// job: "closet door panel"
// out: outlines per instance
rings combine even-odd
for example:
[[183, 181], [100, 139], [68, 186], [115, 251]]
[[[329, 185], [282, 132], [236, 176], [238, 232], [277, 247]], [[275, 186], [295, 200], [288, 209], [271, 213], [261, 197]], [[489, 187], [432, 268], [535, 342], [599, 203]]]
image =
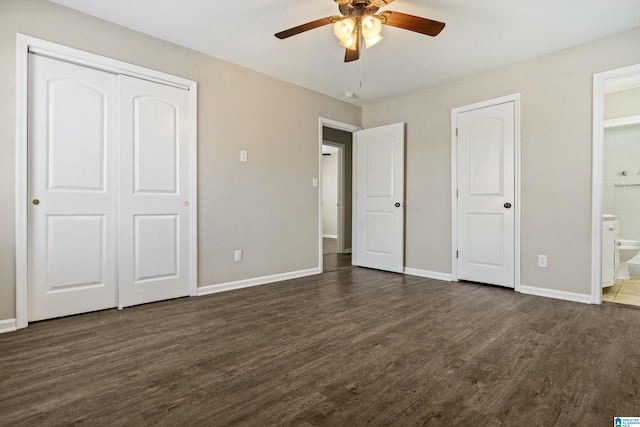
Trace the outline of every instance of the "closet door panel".
[[120, 75], [120, 195], [119, 262], [120, 306], [126, 306], [189, 295], [189, 261], [190, 182], [189, 159], [189, 112], [188, 92], [182, 89]]
[[28, 188], [30, 202], [28, 216], [29, 237], [28, 246], [28, 320], [33, 321], [114, 307], [116, 303], [115, 253], [117, 177], [116, 157], [117, 131], [117, 77], [112, 74], [36, 55], [29, 55], [29, 84], [28, 149], [29, 165]]

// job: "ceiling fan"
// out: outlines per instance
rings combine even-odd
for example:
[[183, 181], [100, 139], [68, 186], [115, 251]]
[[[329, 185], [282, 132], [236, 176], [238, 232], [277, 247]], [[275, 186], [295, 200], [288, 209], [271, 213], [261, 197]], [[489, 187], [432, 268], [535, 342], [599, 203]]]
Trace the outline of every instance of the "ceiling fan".
[[341, 16], [330, 16], [288, 29], [275, 34], [276, 38], [283, 39], [329, 24], [333, 24], [336, 37], [340, 40], [339, 44], [346, 48], [345, 62], [357, 61], [360, 56], [360, 48], [363, 41], [367, 49], [382, 39], [381, 32], [383, 24], [412, 31], [431, 36], [437, 36], [444, 28], [445, 23], [398, 12], [384, 11], [376, 13], [382, 8], [395, 0], [334, 0], [338, 5]]

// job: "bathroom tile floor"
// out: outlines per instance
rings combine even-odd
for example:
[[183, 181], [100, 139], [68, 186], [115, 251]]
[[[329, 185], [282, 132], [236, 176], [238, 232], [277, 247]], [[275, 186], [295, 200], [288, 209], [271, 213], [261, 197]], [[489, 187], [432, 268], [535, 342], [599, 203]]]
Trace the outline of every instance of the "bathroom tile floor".
[[603, 289], [602, 300], [605, 301], [630, 305], [640, 306], [640, 275], [631, 275], [631, 280], [617, 280], [615, 285]]

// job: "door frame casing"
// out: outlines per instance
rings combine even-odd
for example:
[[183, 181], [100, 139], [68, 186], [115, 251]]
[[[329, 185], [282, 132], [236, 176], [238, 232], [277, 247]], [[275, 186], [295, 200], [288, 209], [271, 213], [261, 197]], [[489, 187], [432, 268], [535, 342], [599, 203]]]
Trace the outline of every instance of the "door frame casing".
[[514, 290], [520, 293], [521, 281], [521, 156], [521, 93], [517, 93], [509, 95], [464, 106], [453, 108], [451, 112], [451, 175], [452, 224], [451, 281], [458, 281], [457, 243], [458, 239], [458, 200], [457, 196], [458, 180], [457, 118], [458, 114], [470, 111], [489, 107], [510, 102], [514, 103], [514, 205]]
[[638, 64], [598, 73], [593, 75], [593, 90], [592, 165], [592, 229], [591, 234], [592, 238], [591, 283], [591, 304], [601, 304], [602, 300], [602, 221], [603, 209], [602, 205], [603, 197], [604, 162], [604, 129], [605, 85], [607, 81], [628, 77], [640, 74], [640, 64]]
[[190, 146], [189, 162], [190, 168], [190, 227], [189, 234], [191, 241], [189, 252], [190, 259], [189, 274], [189, 288], [190, 296], [197, 296], [197, 82], [176, 76], [94, 54], [37, 38], [18, 33], [16, 37], [16, 109], [15, 210], [16, 304], [15, 311], [17, 329], [24, 328], [28, 325], [28, 150], [28, 91], [29, 71], [28, 62], [29, 54], [33, 53], [115, 74], [121, 74], [188, 90], [191, 115], [189, 124], [190, 128], [188, 142]]
[[[322, 151], [322, 145], [326, 143], [323, 139], [323, 127], [327, 127], [352, 133], [362, 130], [362, 127], [322, 117], [319, 117], [319, 131], [317, 155], [318, 155], [318, 234], [319, 238], [318, 259], [318, 266], [321, 272], [323, 272], [323, 255], [322, 210]], [[341, 216], [338, 227], [340, 232], [344, 232], [344, 223], [340, 224], [340, 220], [344, 222], [344, 215]], [[341, 202], [341, 208], [344, 209], [344, 199]], [[353, 245], [353, 236], [354, 230], [352, 227], [352, 247]], [[355, 180], [352, 179], [352, 188], [355, 184]], [[355, 221], [352, 214], [352, 222]], [[344, 190], [340, 192], [344, 195]], [[345, 179], [343, 174], [342, 179]]]

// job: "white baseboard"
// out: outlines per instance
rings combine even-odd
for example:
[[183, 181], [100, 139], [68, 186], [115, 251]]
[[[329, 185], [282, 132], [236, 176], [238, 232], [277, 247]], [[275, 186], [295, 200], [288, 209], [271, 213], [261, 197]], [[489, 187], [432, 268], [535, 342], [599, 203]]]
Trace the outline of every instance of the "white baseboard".
[[430, 271], [411, 268], [405, 267], [404, 270], [404, 274], [434, 279], [445, 281], [452, 281], [452, 275], [450, 274]]
[[322, 237], [325, 238], [330, 238], [337, 239], [337, 235], [327, 234], [323, 234]]
[[13, 332], [17, 330], [17, 324], [16, 319], [7, 319], [5, 320], [0, 320], [0, 333]]
[[344, 252], [346, 254], [352, 253], [352, 249], [350, 247], [349, 249], [345, 249]]
[[592, 298], [590, 294], [581, 294], [575, 293], [544, 288], [535, 287], [531, 286], [521, 285], [520, 290], [521, 293], [530, 295], [539, 296], [563, 300], [581, 303], [590, 304], [592, 303]]
[[311, 269], [272, 275], [237, 281], [198, 287], [197, 291], [197, 295], [200, 296], [216, 293], [239, 289], [256, 286], [277, 282], [303, 277], [319, 274], [321, 273], [321, 268], [315, 268]]

